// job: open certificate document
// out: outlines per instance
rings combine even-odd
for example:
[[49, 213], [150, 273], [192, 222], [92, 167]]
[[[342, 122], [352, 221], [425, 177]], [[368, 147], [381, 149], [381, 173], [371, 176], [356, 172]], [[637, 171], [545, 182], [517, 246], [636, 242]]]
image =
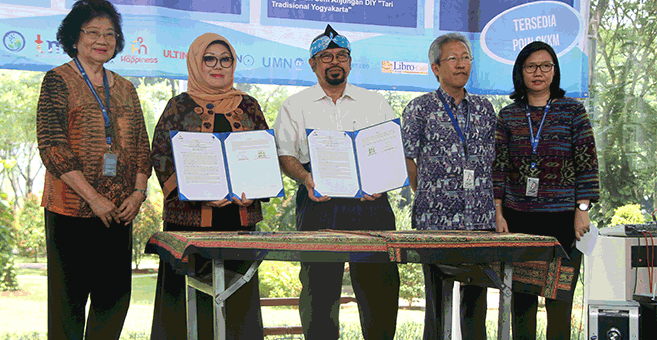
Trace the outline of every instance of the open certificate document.
[[360, 198], [366, 194], [371, 195], [387, 191], [409, 185], [406, 163], [401, 136], [400, 120], [396, 119], [353, 132], [306, 129], [310, 155], [312, 176], [315, 183], [315, 196], [319, 196]]
[[241, 198], [241, 193], [245, 193], [247, 199], [252, 199], [284, 196], [284, 191], [273, 131], [272, 129], [241, 132], [209, 133], [170, 131], [180, 200], [211, 201], [234, 197]]

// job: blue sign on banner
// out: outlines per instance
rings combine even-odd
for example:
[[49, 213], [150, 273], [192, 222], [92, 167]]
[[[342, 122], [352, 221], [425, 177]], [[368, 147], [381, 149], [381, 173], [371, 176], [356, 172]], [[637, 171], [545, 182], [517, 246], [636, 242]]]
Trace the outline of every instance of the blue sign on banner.
[[516, 56], [524, 46], [533, 41], [544, 41], [553, 47], [558, 56], [563, 55], [572, 49], [578, 43], [582, 33], [578, 28], [583, 24], [581, 18], [571, 7], [558, 2], [553, 2], [548, 4], [530, 3], [509, 9], [499, 14], [486, 25], [481, 35], [480, 39], [483, 50], [494, 59], [504, 63], [513, 64]]
[[417, 1], [388, 1], [366, 0], [362, 1], [358, 0], [324, 1], [308, 0], [269, 0], [267, 4], [267, 18], [308, 20], [325, 22], [329, 21], [346, 23], [370, 25], [417, 28]]
[[217, 1], [205, 1], [183, 0], [170, 1], [164, 0], [110, 0], [114, 5], [120, 5], [154, 6], [178, 10], [213, 13], [236, 14], [241, 14], [241, 0]]
[[[501, 13], [512, 8], [526, 4], [539, 2], [541, 0], [471, 0], [467, 1], [457, 0], [441, 0], [439, 9], [440, 17], [440, 26], [435, 26], [437, 30], [448, 31], [475, 32], [481, 32], [489, 21]], [[574, 7], [574, 0], [555, 0]]]
[[[508, 94], [513, 88], [511, 77], [512, 64], [521, 48], [531, 41], [542, 40], [552, 45], [558, 53], [562, 71], [562, 86], [570, 97], [588, 97], [587, 21], [589, 0], [542, 1], [538, 0], [472, 0], [468, 1], [446, 0], [234, 0], [218, 1], [183, 0], [112, 0], [123, 17], [124, 51], [107, 64], [108, 68], [126, 76], [159, 76], [183, 79], [187, 77], [186, 61], [189, 44], [198, 36], [206, 32], [215, 32], [227, 38], [235, 48], [237, 65], [235, 75], [236, 82], [312, 86], [317, 80], [308, 63], [310, 42], [330, 24], [352, 42], [352, 61], [349, 82], [366, 88], [431, 92], [439, 86], [433, 73], [427, 55], [429, 46], [436, 36], [453, 31], [460, 31], [472, 42], [474, 62], [467, 90], [479, 94]], [[0, 68], [45, 71], [69, 61], [56, 39], [57, 29], [75, 0], [54, 1], [39, 0], [18, 6], [15, 0], [0, 0]]]

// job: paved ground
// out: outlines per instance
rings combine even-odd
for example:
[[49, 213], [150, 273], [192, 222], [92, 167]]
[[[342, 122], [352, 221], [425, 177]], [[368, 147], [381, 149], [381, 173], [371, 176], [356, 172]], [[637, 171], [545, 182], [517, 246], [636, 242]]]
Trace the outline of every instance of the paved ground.
[[46, 263], [19, 263], [15, 265], [19, 268], [30, 269], [43, 269], [45, 270], [47, 268]]

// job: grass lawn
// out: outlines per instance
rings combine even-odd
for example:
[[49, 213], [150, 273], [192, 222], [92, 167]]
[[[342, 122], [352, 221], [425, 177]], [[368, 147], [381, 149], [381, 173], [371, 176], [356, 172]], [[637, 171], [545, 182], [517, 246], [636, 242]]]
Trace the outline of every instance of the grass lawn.
[[[0, 339], [45, 339], [45, 334], [47, 330], [47, 304], [46, 277], [36, 270], [27, 270], [21, 269], [19, 280], [26, 295], [0, 297]], [[152, 320], [156, 275], [133, 275], [133, 288], [130, 308], [122, 336], [122, 339], [147, 339], [149, 334]], [[266, 307], [262, 309], [265, 326], [284, 325], [300, 325], [298, 310], [296, 308]], [[343, 306], [340, 315], [341, 322], [349, 333], [360, 332], [360, 328], [358, 324], [358, 311], [354, 302]], [[420, 311], [399, 310], [399, 325], [407, 322], [416, 323], [419, 328], [423, 321], [424, 313]], [[30, 333], [39, 333], [34, 338]], [[277, 337], [269, 337], [273, 339]]]
[[[10, 339], [29, 340], [46, 339], [47, 317], [46, 301], [47, 297], [45, 269], [19, 269], [19, 281], [22, 287], [23, 294], [16, 296], [0, 296], [0, 340]], [[138, 340], [149, 339], [150, 329], [152, 320], [156, 278], [155, 274], [133, 275], [133, 288], [130, 308], [121, 340], [133, 339]], [[399, 309], [396, 340], [416, 339], [421, 338], [425, 311], [417, 310]], [[298, 309], [289, 307], [263, 307], [263, 318], [265, 326], [300, 325]], [[356, 303], [350, 303], [342, 306], [340, 314], [340, 321], [342, 329], [341, 339], [362, 339]], [[581, 304], [582, 291], [581, 284], [578, 284], [573, 311], [573, 339], [584, 339], [586, 335], [577, 330], [581, 324], [582, 309]], [[497, 321], [497, 304], [494, 299], [489, 304], [487, 319], [488, 339], [496, 339]], [[539, 326], [537, 339], [545, 339], [545, 310], [539, 307]], [[145, 260], [140, 267], [155, 267], [157, 263], [155, 260]], [[282, 339], [301, 339], [301, 337], [292, 337], [272, 336], [267, 340]]]

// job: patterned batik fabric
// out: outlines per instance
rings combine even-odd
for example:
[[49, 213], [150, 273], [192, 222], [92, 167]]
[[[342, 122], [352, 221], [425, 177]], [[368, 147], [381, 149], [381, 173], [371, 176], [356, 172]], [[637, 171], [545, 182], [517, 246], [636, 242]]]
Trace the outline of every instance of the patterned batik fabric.
[[[118, 155], [117, 176], [103, 176], [102, 172], [104, 156], [108, 150], [104, 118], [99, 104], [84, 80], [68, 63], [47, 72], [43, 80], [37, 108], [36, 120], [38, 145], [41, 159], [46, 169], [42, 206], [50, 211], [67, 216], [80, 217], [94, 217], [95, 215], [87, 202], [83, 199], [69, 186], [60, 179], [61, 175], [77, 170], [81, 172], [88, 183], [101, 195], [112, 201], [118, 208], [133, 192], [138, 172], [150, 177], [151, 171], [149, 142], [139, 99], [135, 88], [131, 82], [110, 71], [110, 95], [109, 118], [113, 133], [112, 138], [112, 152]], [[106, 105], [105, 90], [104, 86], [96, 86], [95, 89]]]
[[[178, 195], [174, 161], [170, 135], [169, 131], [214, 132], [214, 115], [220, 113], [215, 113], [207, 102], [202, 102], [203, 107], [185, 92], [169, 100], [156, 126], [153, 137], [151, 157], [156, 175], [163, 189], [164, 198], [163, 217], [166, 222], [189, 226], [201, 226], [202, 202], [192, 201], [180, 201]], [[231, 131], [263, 130], [268, 128], [266, 120], [256, 99], [244, 94], [240, 105], [232, 112], [223, 114], [231, 127]], [[247, 207], [247, 213], [245, 225], [254, 225], [263, 219], [260, 201], [256, 200], [253, 204]]]
[[[541, 133], [537, 150], [536, 169], [531, 168], [532, 147], [530, 141], [529, 125], [527, 119], [527, 105], [523, 103], [513, 103], [500, 110], [496, 130], [496, 144], [497, 152], [493, 168], [495, 198], [504, 199], [504, 206], [520, 211], [548, 212], [565, 211], [573, 211], [576, 200], [587, 199], [595, 203], [599, 198], [599, 188], [598, 165], [593, 129], [583, 104], [571, 98], [559, 98], [552, 102]], [[527, 177], [539, 178], [538, 197], [529, 197], [525, 195]], [[535, 135], [544, 113], [544, 107], [530, 107], [529, 108]]]
[[[425, 94], [411, 101], [406, 107], [403, 114], [402, 134], [406, 158], [413, 158], [417, 165], [417, 181], [418, 185], [415, 195], [413, 211], [413, 226], [418, 229], [450, 230], [459, 229], [473, 230], [495, 228], [495, 213], [492, 187], [491, 166], [494, 156], [494, 131], [496, 119], [493, 107], [487, 99], [466, 92], [464, 99], [456, 106], [452, 97], [440, 88], [433, 92]], [[458, 120], [462, 131], [465, 130], [466, 112], [470, 112], [469, 131], [465, 133], [469, 154], [466, 158], [463, 145], [437, 93], [440, 91]], [[464, 189], [463, 184], [464, 169], [475, 170], [474, 189]]]

